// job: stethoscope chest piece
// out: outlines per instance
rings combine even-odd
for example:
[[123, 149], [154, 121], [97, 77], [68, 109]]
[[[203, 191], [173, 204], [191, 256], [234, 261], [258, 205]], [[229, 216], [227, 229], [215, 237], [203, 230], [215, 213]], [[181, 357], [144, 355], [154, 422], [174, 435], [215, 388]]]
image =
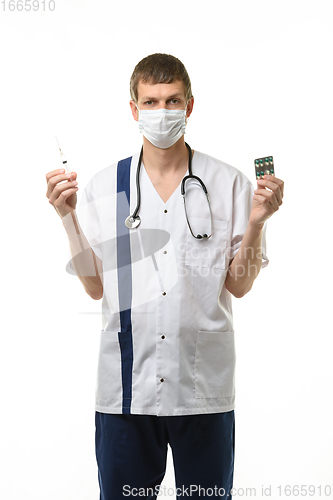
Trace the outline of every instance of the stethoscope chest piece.
[[139, 216], [133, 217], [133, 215], [131, 215], [126, 218], [125, 223], [126, 227], [130, 229], [138, 227], [141, 222], [141, 220]]

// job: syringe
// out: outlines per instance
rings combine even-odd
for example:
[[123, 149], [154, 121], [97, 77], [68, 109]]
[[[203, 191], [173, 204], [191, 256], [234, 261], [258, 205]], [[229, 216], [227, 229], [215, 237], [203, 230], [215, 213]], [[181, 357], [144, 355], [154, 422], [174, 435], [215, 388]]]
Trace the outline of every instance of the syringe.
[[[79, 240], [82, 251], [84, 251], [84, 249], [77, 221], [76, 218], [75, 208], [71, 213], [72, 218]], [[60, 157], [64, 167], [67, 171], [67, 173], [71, 173], [70, 169], [69, 169], [66, 156], [65, 156], [60, 147], [57, 137], [55, 136], [60, 152]], [[67, 182], [70, 182], [69, 178]]]
[[69, 173], [71, 173], [70, 169], [69, 169], [66, 156], [65, 156], [60, 147], [57, 137], [55, 136], [59, 149], [60, 153], [60, 157], [64, 167], [67, 171]]

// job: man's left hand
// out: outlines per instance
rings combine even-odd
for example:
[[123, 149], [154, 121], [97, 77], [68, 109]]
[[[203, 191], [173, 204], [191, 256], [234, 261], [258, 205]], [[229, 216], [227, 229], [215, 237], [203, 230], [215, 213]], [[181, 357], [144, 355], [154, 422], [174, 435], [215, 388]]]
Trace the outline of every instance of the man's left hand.
[[257, 180], [258, 188], [254, 192], [251, 214], [249, 222], [254, 225], [263, 226], [264, 222], [277, 211], [282, 203], [282, 199], [284, 194], [284, 182], [273, 175], [265, 175], [263, 179]]

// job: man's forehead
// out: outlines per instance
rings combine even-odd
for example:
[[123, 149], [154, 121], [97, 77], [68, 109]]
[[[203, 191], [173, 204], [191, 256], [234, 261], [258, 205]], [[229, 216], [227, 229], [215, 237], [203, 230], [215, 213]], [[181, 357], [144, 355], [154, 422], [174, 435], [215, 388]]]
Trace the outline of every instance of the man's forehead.
[[167, 97], [179, 97], [177, 98], [185, 97], [184, 86], [182, 81], [177, 80], [171, 83], [159, 83], [155, 84], [143, 83], [141, 80], [138, 84], [138, 98], [146, 100], [147, 98], [156, 97], [164, 98]]

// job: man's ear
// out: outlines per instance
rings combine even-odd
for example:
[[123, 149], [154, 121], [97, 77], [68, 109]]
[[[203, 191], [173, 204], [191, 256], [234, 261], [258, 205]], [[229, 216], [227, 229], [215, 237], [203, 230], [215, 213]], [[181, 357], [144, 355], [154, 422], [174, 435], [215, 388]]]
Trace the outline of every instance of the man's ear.
[[130, 100], [130, 105], [132, 113], [132, 115], [135, 121], [138, 121], [138, 112], [136, 104], [133, 100]]
[[189, 118], [193, 110], [194, 102], [194, 97], [192, 96], [189, 100], [187, 104], [187, 119]]

